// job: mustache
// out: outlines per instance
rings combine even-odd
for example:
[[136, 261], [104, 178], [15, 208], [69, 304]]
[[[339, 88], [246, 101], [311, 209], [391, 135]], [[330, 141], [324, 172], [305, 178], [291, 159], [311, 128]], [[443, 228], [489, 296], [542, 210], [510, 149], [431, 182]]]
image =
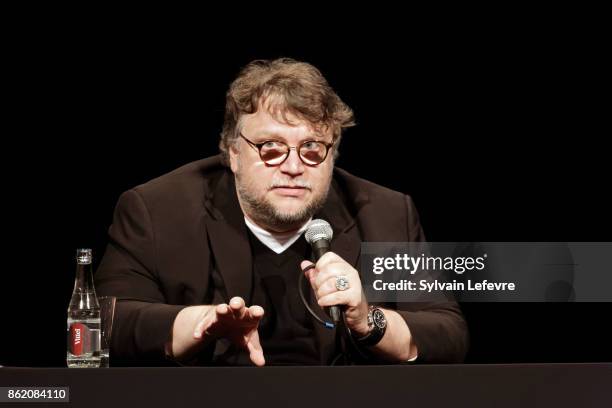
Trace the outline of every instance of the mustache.
[[269, 188], [270, 189], [282, 187], [289, 188], [304, 188], [309, 190], [313, 189], [310, 183], [302, 180], [273, 180]]

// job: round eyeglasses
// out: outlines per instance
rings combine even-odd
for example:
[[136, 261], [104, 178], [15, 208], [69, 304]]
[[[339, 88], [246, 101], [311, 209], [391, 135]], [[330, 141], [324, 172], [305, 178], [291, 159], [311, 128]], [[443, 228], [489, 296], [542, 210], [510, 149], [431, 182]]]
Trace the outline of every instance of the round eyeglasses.
[[301, 161], [306, 165], [313, 166], [320, 164], [325, 160], [330, 149], [334, 143], [327, 143], [312, 140], [304, 142], [298, 146], [290, 146], [283, 142], [274, 140], [270, 140], [259, 143], [255, 143], [246, 138], [241, 132], [240, 135], [246, 142], [257, 150], [262, 161], [268, 165], [276, 166], [282, 164], [288, 158], [290, 150], [295, 149]]

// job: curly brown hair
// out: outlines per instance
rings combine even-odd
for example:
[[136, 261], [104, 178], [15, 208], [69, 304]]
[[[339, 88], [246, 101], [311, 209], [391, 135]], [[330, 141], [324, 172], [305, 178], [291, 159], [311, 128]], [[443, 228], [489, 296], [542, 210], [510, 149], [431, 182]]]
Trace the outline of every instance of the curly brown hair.
[[310, 64], [287, 58], [281, 58], [274, 60], [255, 60], [246, 65], [232, 83], [226, 95], [226, 103], [224, 123], [219, 146], [226, 164], [228, 163], [228, 150], [239, 136], [241, 115], [255, 113], [262, 105], [279, 120], [291, 124], [287, 117], [288, 112], [308, 122], [318, 131], [332, 130], [334, 145], [334, 155], [337, 155], [337, 149], [343, 129], [355, 125], [353, 112], [339, 97], [330, 86], [319, 70]]

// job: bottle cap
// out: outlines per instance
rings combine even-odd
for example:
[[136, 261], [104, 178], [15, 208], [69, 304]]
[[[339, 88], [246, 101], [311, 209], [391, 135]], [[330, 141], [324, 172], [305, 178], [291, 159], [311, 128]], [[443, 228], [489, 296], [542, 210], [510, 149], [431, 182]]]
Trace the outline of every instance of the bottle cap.
[[92, 250], [90, 249], [77, 249], [77, 263], [80, 264], [91, 264], [92, 262]]

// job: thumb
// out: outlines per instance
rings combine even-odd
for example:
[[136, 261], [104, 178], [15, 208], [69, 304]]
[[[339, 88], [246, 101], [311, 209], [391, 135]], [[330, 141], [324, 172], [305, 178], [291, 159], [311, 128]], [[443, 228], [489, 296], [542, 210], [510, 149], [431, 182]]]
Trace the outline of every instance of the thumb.
[[265, 360], [262, 347], [260, 343], [258, 332], [256, 329], [250, 337], [247, 343], [247, 348], [250, 354], [250, 358], [253, 363], [258, 366], [262, 366], [265, 365]]

